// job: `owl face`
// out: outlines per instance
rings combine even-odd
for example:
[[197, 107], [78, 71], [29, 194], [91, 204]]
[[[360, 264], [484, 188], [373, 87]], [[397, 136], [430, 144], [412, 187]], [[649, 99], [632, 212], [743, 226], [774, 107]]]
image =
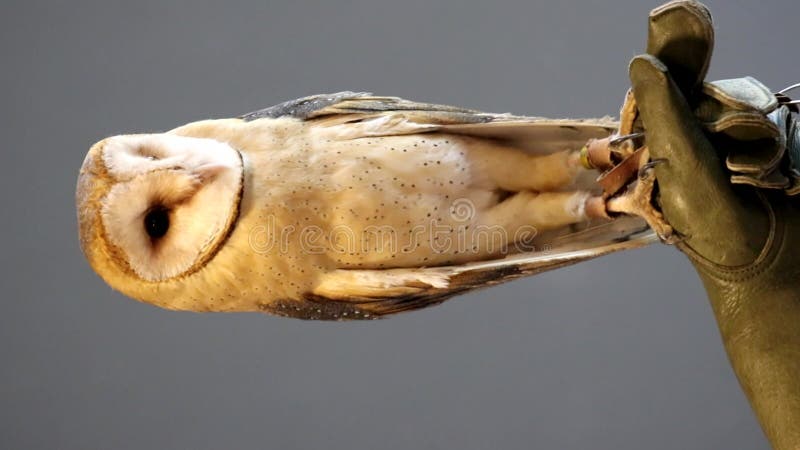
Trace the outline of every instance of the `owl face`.
[[114, 279], [121, 283], [129, 276], [141, 281], [156, 283], [189, 274], [201, 268], [216, 252], [225, 240], [236, 221], [243, 185], [243, 163], [240, 153], [227, 144], [211, 139], [192, 138], [166, 134], [119, 135], [103, 140], [91, 148], [81, 169], [77, 195], [79, 224], [82, 247], [94, 269], [115, 287]]

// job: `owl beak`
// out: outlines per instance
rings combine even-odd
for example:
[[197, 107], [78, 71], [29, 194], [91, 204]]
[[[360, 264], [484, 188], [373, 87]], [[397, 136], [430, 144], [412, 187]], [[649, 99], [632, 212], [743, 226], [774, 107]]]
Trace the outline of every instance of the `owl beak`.
[[228, 169], [230, 169], [230, 167], [224, 164], [214, 163], [207, 163], [200, 166], [196, 168], [196, 175], [198, 176], [205, 182], [211, 181]]

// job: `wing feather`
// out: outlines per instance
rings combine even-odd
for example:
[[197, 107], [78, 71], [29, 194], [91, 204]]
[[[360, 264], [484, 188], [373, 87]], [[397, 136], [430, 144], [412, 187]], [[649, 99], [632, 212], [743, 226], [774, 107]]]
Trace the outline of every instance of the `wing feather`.
[[290, 117], [313, 122], [341, 138], [350, 139], [371, 136], [399, 135], [417, 133], [444, 132], [505, 141], [509, 144], [525, 150], [540, 153], [547, 153], [568, 148], [581, 148], [589, 139], [605, 137], [616, 130], [618, 124], [609, 117], [594, 119], [553, 119], [513, 115], [508, 113], [498, 114], [445, 105], [417, 102], [389, 96], [378, 96], [363, 92], [344, 91], [332, 94], [316, 95], [289, 101], [240, 116], [244, 120], [249, 121], [266, 118]]
[[499, 259], [454, 266], [377, 270], [339, 270], [331, 273], [314, 291], [307, 294], [299, 301], [291, 301], [270, 306], [269, 312], [303, 319], [338, 320], [376, 319], [395, 314], [433, 306], [459, 294], [570, 265], [619, 251], [638, 248], [657, 242], [657, 236], [641, 219], [634, 217], [621, 218], [553, 239], [546, 251], [522, 253]]
[[346, 91], [330, 94], [321, 94], [309, 96], [287, 101], [276, 105], [255, 111], [240, 116], [240, 118], [246, 121], [250, 121], [265, 118], [270, 118], [291, 117], [305, 120], [319, 116], [319, 112], [331, 106], [348, 100], [370, 95], [370, 93]]

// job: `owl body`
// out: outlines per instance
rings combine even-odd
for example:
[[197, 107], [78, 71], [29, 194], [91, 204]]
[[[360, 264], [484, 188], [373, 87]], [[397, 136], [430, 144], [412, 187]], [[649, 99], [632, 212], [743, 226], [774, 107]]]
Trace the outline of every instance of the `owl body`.
[[[263, 311], [306, 318], [369, 318], [433, 304], [460, 291], [454, 277], [465, 266], [535, 250], [536, 236], [549, 231], [560, 233], [593, 219], [585, 208], [593, 193], [576, 156], [575, 143], [609, 130], [609, 123], [560, 126], [556, 134], [577, 134], [572, 141], [551, 141], [519, 143], [519, 129], [542, 127], [540, 120], [494, 115], [353, 93], [351, 99], [323, 97], [331, 100], [301, 114], [278, 114], [272, 108], [256, 116], [195, 122], [162, 134], [111, 137], [95, 145], [88, 155], [79, 181], [78, 207], [83, 249], [93, 267], [109, 284], [134, 298], [170, 309], [201, 311]], [[398, 108], [375, 111], [363, 105], [386, 104], [388, 99]], [[503, 121], [508, 122], [488, 137], [481, 131]], [[355, 102], [356, 111], [340, 111], [346, 101]], [[509, 268], [487, 271], [500, 280]]]

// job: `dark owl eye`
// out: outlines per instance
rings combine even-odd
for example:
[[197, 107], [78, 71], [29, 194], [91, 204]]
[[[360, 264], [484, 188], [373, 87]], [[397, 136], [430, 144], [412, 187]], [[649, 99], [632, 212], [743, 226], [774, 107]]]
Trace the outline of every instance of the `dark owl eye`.
[[169, 210], [163, 207], [157, 207], [150, 210], [146, 215], [144, 219], [144, 227], [147, 233], [151, 238], [156, 239], [163, 237], [167, 233], [170, 224], [169, 217]]
[[151, 149], [146, 147], [142, 147], [138, 149], [138, 151], [139, 155], [145, 158], [152, 160], [156, 160], [160, 159], [159, 155], [158, 155]]

